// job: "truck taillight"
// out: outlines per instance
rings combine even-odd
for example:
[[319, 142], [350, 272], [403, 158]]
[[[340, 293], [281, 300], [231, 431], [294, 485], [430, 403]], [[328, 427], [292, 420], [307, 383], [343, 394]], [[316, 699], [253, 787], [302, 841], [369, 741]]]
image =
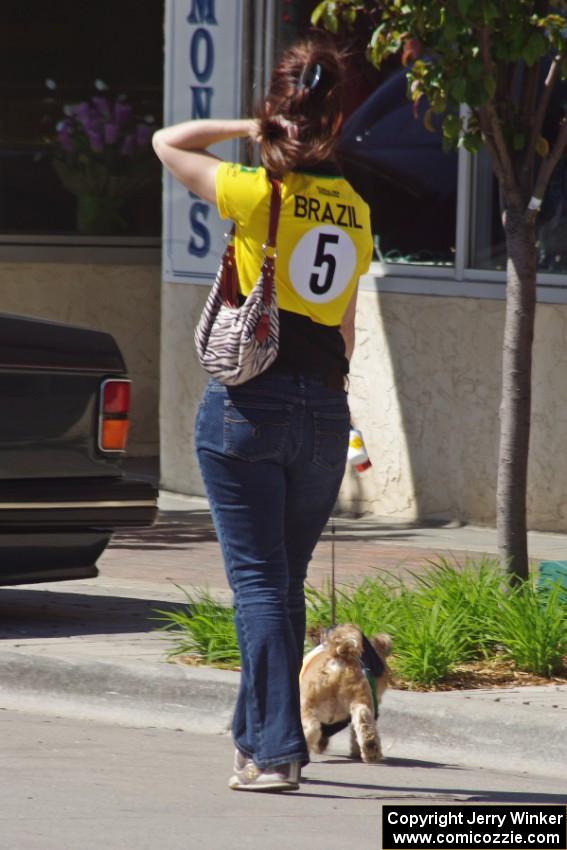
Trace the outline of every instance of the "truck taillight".
[[125, 452], [129, 423], [130, 395], [131, 381], [123, 379], [107, 379], [102, 383], [101, 389], [98, 442], [100, 450], [110, 452]]

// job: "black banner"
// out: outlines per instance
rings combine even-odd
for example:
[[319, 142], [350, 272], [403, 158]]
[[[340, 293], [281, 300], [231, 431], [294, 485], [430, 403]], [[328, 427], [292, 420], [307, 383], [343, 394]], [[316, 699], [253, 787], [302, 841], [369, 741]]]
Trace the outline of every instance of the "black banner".
[[498, 805], [486, 804], [482, 805], [383, 805], [382, 810], [382, 850], [406, 850], [417, 848], [467, 850], [472, 847], [481, 850], [493, 850], [497, 848], [539, 848], [543, 850], [567, 850], [567, 805]]

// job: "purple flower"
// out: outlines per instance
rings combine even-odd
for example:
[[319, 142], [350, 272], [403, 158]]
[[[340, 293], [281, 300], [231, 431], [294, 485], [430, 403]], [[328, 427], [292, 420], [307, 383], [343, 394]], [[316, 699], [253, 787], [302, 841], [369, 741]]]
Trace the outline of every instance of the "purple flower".
[[83, 128], [86, 134], [97, 133], [103, 136], [103, 122], [91, 116], [83, 123]]
[[130, 118], [131, 114], [131, 107], [127, 104], [123, 102], [117, 101], [114, 107], [114, 120], [120, 128], [124, 128], [127, 124]]
[[133, 134], [128, 134], [124, 139], [120, 151], [124, 155], [132, 155], [134, 148], [134, 144], [135, 140]]
[[58, 141], [61, 146], [65, 152], [70, 153], [73, 151], [73, 145], [71, 137], [68, 129], [65, 125], [60, 128], [58, 126]]
[[73, 113], [78, 116], [77, 117], [90, 115], [90, 106], [87, 101], [83, 101], [77, 104], [73, 104], [72, 109]]
[[118, 142], [119, 138], [119, 126], [115, 123], [107, 123], [104, 127], [104, 137], [106, 144], [114, 145]]
[[136, 142], [138, 147], [146, 147], [149, 145], [153, 132], [152, 128], [148, 125], [144, 123], [138, 123], [136, 127]]
[[[96, 158], [112, 151], [126, 157], [136, 156], [137, 152], [149, 149], [155, 125], [154, 116], [148, 115], [143, 119], [137, 120], [132, 108], [127, 102], [127, 96], [123, 93], [112, 99], [100, 86], [99, 91], [88, 101], [65, 105], [62, 119], [56, 127], [57, 138], [61, 151], [71, 154], [75, 151], [84, 152], [87, 145], [87, 155]], [[113, 154], [102, 161], [110, 173], [117, 165]]]
[[77, 118], [86, 130], [87, 126], [91, 120], [91, 109], [87, 101], [74, 105], [74, 112]]
[[109, 101], [107, 98], [100, 96], [93, 96], [91, 100], [100, 116], [105, 119], [109, 119], [111, 116], [111, 106]]
[[57, 137], [59, 143], [65, 152], [71, 153], [73, 149], [72, 137], [73, 123], [70, 119], [63, 119], [56, 125]]
[[91, 150], [95, 153], [99, 153], [103, 152], [104, 148], [104, 137], [100, 129], [96, 129], [92, 129], [87, 131], [88, 136]]

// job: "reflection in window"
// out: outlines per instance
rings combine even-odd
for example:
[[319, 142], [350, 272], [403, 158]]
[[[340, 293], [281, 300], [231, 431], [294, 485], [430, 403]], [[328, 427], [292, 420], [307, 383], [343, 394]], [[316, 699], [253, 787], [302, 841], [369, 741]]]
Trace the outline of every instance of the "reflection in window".
[[[492, 169], [489, 157], [485, 150], [481, 150], [473, 159], [473, 205], [471, 223], [471, 266], [478, 269], [506, 270], [506, 249], [505, 236], [501, 220], [499, 186]], [[537, 247], [538, 271], [567, 274], [567, 157], [563, 157], [557, 166], [548, 185], [538, 217]], [[567, 93], [567, 85], [563, 83], [557, 87], [551, 103], [548, 119], [543, 129], [543, 135], [552, 143], [558, 127]]]
[[83, 0], [62, 0], [48, 4], [40, 0], [3, 0], [0, 36], [0, 232], [7, 234], [45, 234], [156, 235], [160, 234], [161, 173], [152, 155], [149, 139], [153, 122], [161, 124], [163, 57], [163, 0], [141, 4], [131, 0], [87, 2]]
[[385, 262], [437, 266], [454, 266], [456, 231], [457, 156], [455, 151], [443, 152], [439, 118], [430, 130], [425, 128], [423, 119], [427, 106], [421, 102], [416, 118], [406, 94], [406, 76], [404, 71], [398, 71], [377, 87], [373, 94], [352, 114], [344, 128], [341, 144], [341, 159], [346, 176], [370, 205], [377, 257]]
[[[485, 151], [481, 151], [476, 157], [474, 170], [474, 196], [471, 237], [471, 264], [474, 268], [504, 271], [506, 266], [506, 249], [505, 236], [501, 221], [499, 187], [492, 170], [489, 158]], [[538, 220], [537, 248], [538, 270], [544, 272], [567, 273], [567, 159], [563, 158], [555, 169], [544, 197]]]
[[552, 176], [544, 198], [538, 221], [538, 267], [542, 270], [561, 273], [567, 272], [567, 160], [565, 156], [558, 164]]
[[473, 159], [473, 183], [474, 187], [471, 223], [471, 264], [473, 268], [484, 269], [504, 270], [506, 263], [506, 250], [505, 239], [500, 217], [500, 207], [498, 183], [493, 171], [489, 157], [485, 150], [481, 150]]

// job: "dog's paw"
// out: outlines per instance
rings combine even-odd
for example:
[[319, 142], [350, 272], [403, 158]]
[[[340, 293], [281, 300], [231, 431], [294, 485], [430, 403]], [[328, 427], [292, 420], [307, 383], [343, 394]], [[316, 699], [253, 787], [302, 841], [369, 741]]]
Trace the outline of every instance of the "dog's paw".
[[350, 758], [354, 760], [361, 760], [361, 754], [360, 747], [357, 740], [353, 727], [351, 725], [350, 730]]
[[362, 749], [360, 754], [363, 762], [365, 763], [372, 764], [382, 761], [383, 757], [380, 746], [377, 742], [367, 742], [365, 746]]
[[325, 752], [328, 746], [329, 742], [329, 738], [322, 735], [313, 747], [313, 751], [318, 754], [321, 754]]

